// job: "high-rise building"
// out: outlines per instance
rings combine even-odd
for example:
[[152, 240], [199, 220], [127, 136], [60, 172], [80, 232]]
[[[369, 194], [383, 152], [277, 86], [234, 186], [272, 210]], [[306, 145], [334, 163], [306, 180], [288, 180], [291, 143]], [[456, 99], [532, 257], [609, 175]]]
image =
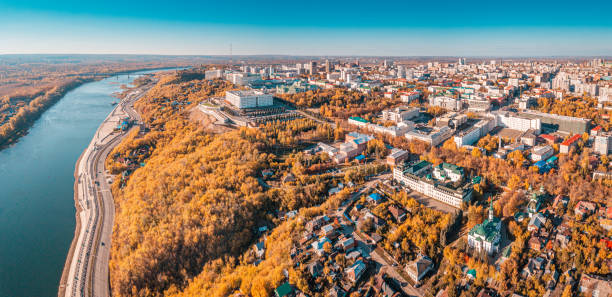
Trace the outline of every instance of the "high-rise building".
[[594, 151], [599, 154], [603, 155], [607, 155], [612, 153], [612, 135], [598, 135], [600, 136], [595, 136], [594, 147]]
[[310, 61], [310, 62], [308, 66], [308, 70], [311, 75], [315, 73], [317, 69], [317, 62], [315, 61]]
[[466, 65], [466, 59], [464, 58], [459, 58], [458, 63], [458, 65]]

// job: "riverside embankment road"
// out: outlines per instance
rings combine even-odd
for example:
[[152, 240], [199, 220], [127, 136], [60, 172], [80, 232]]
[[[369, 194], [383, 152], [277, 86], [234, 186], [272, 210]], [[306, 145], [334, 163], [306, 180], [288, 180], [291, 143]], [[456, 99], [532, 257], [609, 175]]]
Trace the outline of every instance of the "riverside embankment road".
[[114, 203], [109, 183], [111, 178], [104, 169], [104, 163], [109, 153], [130, 131], [122, 132], [115, 129], [123, 118], [128, 117], [135, 122], [140, 122], [140, 117], [133, 107], [134, 102], [144, 95], [154, 84], [149, 84], [139, 88], [131, 90], [100, 125], [89, 145], [85, 150], [76, 166], [75, 198], [78, 203], [80, 226], [71, 259], [67, 260], [68, 267], [65, 282], [60, 284], [59, 295], [68, 297], [81, 296], [109, 296], [109, 261], [112, 230], [114, 219]]

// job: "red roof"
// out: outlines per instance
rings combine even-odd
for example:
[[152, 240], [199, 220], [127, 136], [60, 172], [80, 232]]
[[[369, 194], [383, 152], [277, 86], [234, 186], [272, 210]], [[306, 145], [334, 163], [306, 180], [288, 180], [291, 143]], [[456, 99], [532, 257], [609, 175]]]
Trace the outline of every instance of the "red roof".
[[601, 239], [600, 241], [605, 243], [608, 249], [612, 249], [612, 242], [611, 240]]
[[594, 131], [597, 131], [602, 130], [602, 126], [599, 125], [597, 126], [590, 130]]
[[577, 140], [581, 138], [582, 135], [578, 134], [577, 134], [562, 142], [561, 145], [569, 146], [570, 145], [577, 141]]
[[547, 140], [552, 141], [554, 142], [556, 139], [557, 138], [553, 135], [545, 134], [541, 134], [540, 137]]

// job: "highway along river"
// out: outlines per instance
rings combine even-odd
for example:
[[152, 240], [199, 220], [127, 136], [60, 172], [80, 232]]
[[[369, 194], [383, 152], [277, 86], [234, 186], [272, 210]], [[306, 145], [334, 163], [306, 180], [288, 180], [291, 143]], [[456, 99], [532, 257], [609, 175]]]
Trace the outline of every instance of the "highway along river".
[[91, 140], [97, 128], [114, 107], [110, 104], [119, 100], [110, 95], [121, 90], [120, 85], [131, 83], [137, 74], [115, 76], [103, 80], [85, 84], [69, 92], [37, 120], [28, 133], [15, 144], [0, 151], [0, 297], [34, 297], [57, 296], [59, 282], [68, 251], [75, 231], [74, 174], [76, 161]]

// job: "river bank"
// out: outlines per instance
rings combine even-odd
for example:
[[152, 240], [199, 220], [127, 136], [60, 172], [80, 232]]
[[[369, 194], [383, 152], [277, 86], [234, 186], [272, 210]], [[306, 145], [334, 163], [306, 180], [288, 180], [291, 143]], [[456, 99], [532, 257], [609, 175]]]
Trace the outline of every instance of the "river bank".
[[126, 95], [99, 126], [92, 140], [79, 159], [75, 167], [75, 203], [77, 210], [75, 234], [63, 270], [58, 292], [58, 296], [74, 296], [84, 292], [88, 296], [109, 296], [108, 267], [112, 230], [114, 219], [114, 203], [108, 182], [110, 178], [104, 168], [106, 157], [115, 146], [126, 136], [128, 132], [114, 131], [117, 124], [121, 119], [135, 115], [134, 121], [141, 120], [133, 111], [132, 104], [149, 90], [155, 83], [153, 83], [126, 91]]
[[50, 108], [68, 93], [76, 88], [88, 83], [119, 75], [121, 73], [134, 73], [146, 71], [161, 71], [176, 68], [169, 68], [165, 67], [157, 68], [139, 68], [130, 70], [99, 74], [95, 76], [84, 76], [74, 78], [71, 82], [57, 86], [32, 100], [25, 106], [20, 109], [8, 122], [0, 126], [0, 151], [19, 141], [20, 138], [26, 135], [32, 126], [41, 116], [44, 112]]
[[83, 84], [73, 89], [45, 111], [24, 136], [13, 144], [0, 151], [0, 186], [3, 190], [0, 198], [0, 263], [0, 296], [26, 296], [55, 297], [68, 252], [75, 234], [75, 165], [100, 125], [116, 106], [110, 104], [118, 100], [110, 94], [122, 91], [120, 85], [129, 83], [139, 75], [132, 74], [116, 76]]

